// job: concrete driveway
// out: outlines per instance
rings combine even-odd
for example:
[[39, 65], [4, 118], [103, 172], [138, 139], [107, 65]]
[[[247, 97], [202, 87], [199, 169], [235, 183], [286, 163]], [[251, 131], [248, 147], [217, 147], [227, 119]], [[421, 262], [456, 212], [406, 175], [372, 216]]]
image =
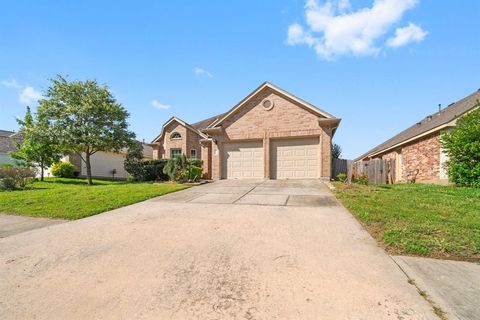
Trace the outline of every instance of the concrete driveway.
[[347, 211], [335, 201], [323, 184], [317, 181], [220, 181], [154, 199], [81, 220], [51, 226], [0, 239], [0, 318], [5, 319], [341, 319], [436, 319], [429, 304], [420, 296], [391, 258], [385, 254]]

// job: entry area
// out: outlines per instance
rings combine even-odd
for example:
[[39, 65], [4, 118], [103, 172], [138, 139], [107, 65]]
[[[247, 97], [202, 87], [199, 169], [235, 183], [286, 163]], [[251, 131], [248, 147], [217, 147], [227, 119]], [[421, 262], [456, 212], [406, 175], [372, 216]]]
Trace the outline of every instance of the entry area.
[[222, 176], [223, 179], [243, 179], [264, 178], [264, 161], [263, 142], [259, 140], [257, 141], [234, 142], [223, 144], [223, 154], [222, 161], [223, 165]]
[[320, 178], [320, 148], [318, 136], [313, 138], [289, 139], [280, 139], [271, 141], [271, 148], [270, 177], [273, 179], [303, 179]]

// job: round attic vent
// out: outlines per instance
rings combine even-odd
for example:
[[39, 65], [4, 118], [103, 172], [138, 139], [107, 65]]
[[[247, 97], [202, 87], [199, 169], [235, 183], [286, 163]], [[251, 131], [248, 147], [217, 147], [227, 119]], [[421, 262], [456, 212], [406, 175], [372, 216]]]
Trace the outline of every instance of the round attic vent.
[[273, 101], [269, 99], [266, 99], [262, 101], [262, 105], [266, 111], [270, 110], [274, 107], [274, 103]]

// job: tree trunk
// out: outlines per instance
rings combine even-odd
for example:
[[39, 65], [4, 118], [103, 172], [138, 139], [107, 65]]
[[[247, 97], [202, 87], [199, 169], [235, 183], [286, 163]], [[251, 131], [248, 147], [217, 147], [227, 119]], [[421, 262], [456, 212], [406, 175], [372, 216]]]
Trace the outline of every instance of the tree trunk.
[[44, 181], [44, 167], [43, 163], [40, 163], [41, 169], [41, 174], [40, 181]]
[[87, 172], [87, 183], [88, 185], [92, 185], [93, 184], [91, 172], [90, 154], [88, 153], [86, 153], [85, 156], [85, 160]]

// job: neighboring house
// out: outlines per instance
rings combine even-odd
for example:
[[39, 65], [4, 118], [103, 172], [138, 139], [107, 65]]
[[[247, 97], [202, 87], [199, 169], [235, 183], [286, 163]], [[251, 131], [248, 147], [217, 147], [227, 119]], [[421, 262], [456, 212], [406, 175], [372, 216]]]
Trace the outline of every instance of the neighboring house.
[[18, 134], [12, 131], [0, 130], [0, 165], [6, 164], [10, 164], [14, 165], [15, 161], [10, 155], [10, 153], [18, 151], [15, 143], [21, 143], [22, 141], [21, 137], [18, 136]]
[[[124, 168], [124, 160], [128, 150], [124, 149], [118, 153], [112, 152], [97, 152], [91, 156], [91, 165], [92, 175], [94, 178], [105, 179], [109, 179], [113, 178], [124, 179], [128, 178], [128, 174]], [[61, 161], [68, 161], [75, 165], [76, 170], [82, 178], [86, 177], [86, 165], [79, 155], [68, 155], [63, 157]], [[142, 143], [143, 147], [144, 160], [152, 160], [153, 148], [147, 144]], [[112, 173], [115, 169], [115, 174]]]
[[266, 81], [227, 112], [193, 124], [189, 124], [176, 117], [169, 119], [163, 126], [161, 132], [152, 142], [154, 159], [172, 158], [184, 153], [187, 157], [202, 159], [205, 178], [222, 179], [263, 178], [278, 179], [294, 179], [315, 178], [330, 179], [331, 165], [331, 140], [340, 122], [338, 118], [302, 100]]
[[448, 183], [448, 176], [443, 164], [448, 160], [442, 149], [440, 139], [442, 132], [454, 127], [458, 118], [473, 109], [480, 98], [480, 90], [434, 114], [428, 116], [419, 122], [379, 145], [356, 159], [356, 161], [375, 159], [395, 159], [396, 167], [395, 181], [406, 181], [412, 177], [416, 177], [416, 181], [440, 183]]

